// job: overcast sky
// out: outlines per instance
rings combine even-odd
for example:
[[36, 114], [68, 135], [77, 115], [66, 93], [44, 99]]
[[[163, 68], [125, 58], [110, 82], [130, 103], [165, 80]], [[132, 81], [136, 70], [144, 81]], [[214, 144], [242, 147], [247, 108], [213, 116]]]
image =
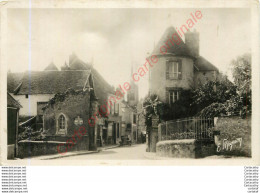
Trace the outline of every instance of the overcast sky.
[[[68, 61], [69, 56], [73, 51], [84, 61], [89, 62], [93, 60], [94, 66], [109, 83], [116, 86], [130, 80], [131, 64], [137, 67], [143, 64], [147, 54], [152, 52], [154, 46], [158, 41], [164, 32], [169, 26], [180, 27], [191, 17], [189, 13], [193, 13], [197, 10], [202, 11], [202, 18], [193, 26], [200, 34], [200, 54], [216, 66], [223, 72], [228, 72], [229, 65], [231, 60], [244, 53], [250, 51], [251, 45], [251, 38], [250, 34], [251, 26], [249, 9], [33, 9], [31, 13], [31, 27], [29, 25], [30, 22], [28, 9], [8, 9], [8, 44], [6, 48], [8, 55], [8, 68], [13, 72], [21, 72], [26, 70], [43, 70], [52, 60], [58, 68]], [[148, 90], [147, 86], [148, 74], [139, 83], [140, 97], [146, 95]], [[31, 28], [31, 69], [29, 67], [29, 52], [30, 48], [29, 33]]]

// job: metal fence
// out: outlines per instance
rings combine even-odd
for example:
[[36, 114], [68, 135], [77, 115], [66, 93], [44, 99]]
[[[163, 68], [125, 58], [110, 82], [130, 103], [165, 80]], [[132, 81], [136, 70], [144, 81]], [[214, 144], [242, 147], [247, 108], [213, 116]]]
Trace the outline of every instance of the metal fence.
[[179, 120], [165, 121], [167, 122], [161, 124], [159, 131], [159, 139], [160, 141], [167, 140], [182, 139], [186, 139], [213, 140], [213, 135], [214, 119], [212, 118], [194, 117], [190, 117], [192, 118], [178, 119]]

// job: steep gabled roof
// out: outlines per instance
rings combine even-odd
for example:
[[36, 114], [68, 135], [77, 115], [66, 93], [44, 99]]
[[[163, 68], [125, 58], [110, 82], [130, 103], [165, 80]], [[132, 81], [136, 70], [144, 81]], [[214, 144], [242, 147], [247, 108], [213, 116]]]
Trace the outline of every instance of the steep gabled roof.
[[211, 63], [204, 58], [205, 57], [200, 56], [196, 58], [195, 61], [195, 65], [197, 69], [197, 70], [202, 71], [218, 71], [218, 68], [216, 67]]
[[7, 91], [10, 93], [14, 93], [14, 91], [17, 87], [21, 81], [22, 77], [23, 77], [24, 73], [8, 73], [7, 76]]
[[69, 70], [69, 68], [66, 62], [65, 63], [61, 68], [61, 70]]
[[[173, 34], [176, 33], [178, 34], [174, 27], [169, 27], [165, 32], [162, 37], [157, 44], [155, 48], [152, 53], [152, 55], [162, 55], [160, 48], [163, 46], [167, 47], [166, 42], [168, 41], [169, 48], [167, 48], [167, 53], [164, 55], [171, 54], [178, 56], [191, 56], [189, 51], [187, 47], [181, 38], [180, 38], [181, 40], [179, 44], [180, 45], [178, 45], [172, 41], [174, 45], [169, 41], [169, 37], [171, 39]], [[162, 48], [162, 51], [165, 52], [165, 50], [166, 49]]]
[[10, 107], [19, 108], [17, 109], [21, 108], [22, 108], [22, 107], [18, 101], [16, 101], [7, 91], [7, 107]]
[[52, 62], [43, 70], [48, 71], [58, 71], [58, 69], [54, 63]]
[[105, 79], [101, 76], [97, 70], [93, 68], [93, 66], [89, 64], [84, 62], [80, 59], [73, 53], [69, 58], [69, 68], [71, 71], [76, 70], [74, 71], [83, 70], [91, 70], [91, 72], [94, 84], [95, 93], [98, 98], [98, 100], [100, 104], [104, 104], [105, 102], [103, 101], [107, 99], [107, 94], [114, 94], [115, 92], [111, 85], [109, 85]]
[[90, 74], [90, 70], [86, 71], [37, 71], [29, 72], [27, 71], [24, 75], [21, 82], [22, 82], [20, 86], [16, 89], [16, 93], [14, 93], [18, 95], [31, 94], [53, 94], [65, 92], [67, 89], [72, 88], [75, 90], [82, 90]]
[[[160, 53], [160, 48], [163, 46], [167, 47], [167, 52], [165, 55], [170, 54], [177, 56], [183, 56], [190, 57], [194, 59], [194, 65], [197, 70], [202, 71], [218, 71], [218, 68], [201, 56], [195, 57], [192, 56], [191, 51], [188, 47], [183, 41], [182, 38], [178, 46], [175, 42], [173, 46], [169, 40], [169, 38], [171, 38], [174, 33], [177, 33], [178, 34], [174, 27], [169, 27], [165, 32], [155, 48], [152, 54], [157, 55], [162, 55], [161, 51]], [[162, 51], [165, 52], [165, 48], [162, 48]], [[167, 41], [169, 46], [168, 48], [166, 44], [166, 43]]]

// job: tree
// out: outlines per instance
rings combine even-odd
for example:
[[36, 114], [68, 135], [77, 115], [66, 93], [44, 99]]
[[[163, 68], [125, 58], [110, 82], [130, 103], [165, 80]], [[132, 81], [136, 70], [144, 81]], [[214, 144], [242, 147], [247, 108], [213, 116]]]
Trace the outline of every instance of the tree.
[[[251, 108], [251, 55], [247, 53], [239, 57], [231, 62], [232, 68], [232, 73], [234, 80], [234, 84], [226, 84], [229, 82], [221, 82], [220, 83], [209, 82], [204, 85], [200, 87], [195, 91], [194, 100], [195, 104], [200, 104], [205, 107], [199, 113], [200, 116], [210, 117], [214, 116], [227, 115], [235, 115], [239, 114], [244, 118], [250, 112]], [[216, 89], [214, 91], [214, 85], [216, 85]]]
[[223, 103], [232, 98], [230, 97], [237, 95], [236, 90], [236, 86], [229, 81], [226, 77], [225, 77], [220, 80], [210, 81], [208, 81], [204, 84], [199, 86], [197, 89], [193, 90], [193, 97], [192, 95], [193, 100], [192, 105], [197, 107], [198, 112], [199, 111], [210, 105], [214, 103]]
[[241, 95], [245, 94], [251, 91], [251, 54], [249, 53], [247, 53], [243, 55], [236, 58], [238, 59], [232, 60], [231, 64], [232, 66], [232, 73], [234, 80], [234, 82], [240, 95]]
[[151, 95], [145, 98], [144, 102], [143, 103], [143, 107], [145, 118], [145, 123], [147, 126], [151, 126], [152, 124], [152, 116], [154, 115], [158, 115], [159, 117], [158, 110], [162, 104], [162, 102], [160, 101], [158, 96], [154, 94]]
[[197, 112], [195, 106], [191, 106], [192, 100], [192, 94], [191, 90], [182, 90], [180, 96], [180, 100], [177, 101], [172, 104], [168, 104], [160, 101], [159, 97], [157, 95], [153, 94], [148, 97], [146, 97], [143, 104], [144, 112], [146, 119], [146, 125], [150, 126], [152, 121], [151, 119], [153, 115], [155, 115], [159, 116], [160, 120], [161, 121], [165, 121], [192, 116]]
[[243, 55], [238, 57], [234, 61], [233, 59], [231, 63], [232, 67], [232, 73], [234, 80], [234, 82], [237, 87], [237, 89], [238, 93], [242, 100], [242, 110], [247, 112], [251, 110], [251, 103], [252, 105], [251, 95], [252, 91], [251, 84], [252, 77], [251, 76], [251, 54], [249, 53], [247, 53]]

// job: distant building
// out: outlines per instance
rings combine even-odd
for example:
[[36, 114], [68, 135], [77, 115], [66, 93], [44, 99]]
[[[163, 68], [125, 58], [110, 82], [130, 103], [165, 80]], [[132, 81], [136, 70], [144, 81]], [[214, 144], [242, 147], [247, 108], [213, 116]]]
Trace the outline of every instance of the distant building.
[[19, 102], [14, 99], [8, 92], [7, 94], [7, 159], [13, 159], [17, 155], [18, 129], [18, 125], [19, 111], [22, 107], [19, 103]]
[[[130, 106], [136, 106], [138, 103], [139, 97], [138, 99], [139, 95], [137, 83], [136, 85], [133, 80], [131, 77], [130, 83], [131, 88], [130, 89], [127, 93], [127, 101]], [[130, 76], [132, 77], [133, 73], [133, 65], [131, 68], [131, 74]]]
[[116, 96], [113, 94], [109, 94], [106, 100], [104, 100], [108, 102], [104, 105], [98, 103], [98, 109], [95, 113], [96, 117], [97, 135], [97, 145], [100, 146], [118, 144], [120, 140], [121, 136], [121, 124], [122, 118], [119, 114], [120, 105], [120, 101], [116, 101]]
[[149, 80], [149, 92], [152, 94], [157, 94], [160, 100], [167, 103], [171, 104], [178, 100], [180, 96], [181, 91], [185, 89], [189, 89], [192, 87], [197, 87], [201, 83], [203, 83], [207, 80], [213, 80], [217, 78], [219, 72], [217, 68], [203, 57], [199, 53], [199, 33], [195, 31], [193, 32], [188, 31], [185, 35], [185, 44], [181, 38], [176, 35], [175, 37], [175, 41], [172, 40], [173, 34], [178, 34], [174, 27], [169, 27], [166, 31], [162, 37], [153, 51], [152, 55], [156, 55], [159, 61], [150, 69]]
[[122, 117], [122, 136], [126, 137], [130, 137], [132, 142], [135, 143], [137, 142], [136, 131], [137, 133], [137, 122], [136, 107], [130, 105], [129, 103], [125, 101], [121, 101], [121, 105], [120, 114]]

